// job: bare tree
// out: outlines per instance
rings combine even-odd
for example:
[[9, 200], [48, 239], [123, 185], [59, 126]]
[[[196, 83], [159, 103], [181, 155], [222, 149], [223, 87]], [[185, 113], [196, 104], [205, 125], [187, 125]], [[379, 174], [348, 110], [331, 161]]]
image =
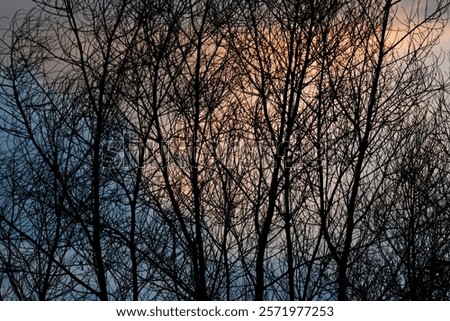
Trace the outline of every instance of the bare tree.
[[448, 232], [448, 196], [445, 190], [448, 178], [448, 135], [446, 127], [448, 85], [439, 72], [439, 60], [432, 51], [445, 25], [448, 0], [429, 1], [426, 10], [418, 3], [406, 9], [400, 1], [303, 1], [165, 0], [161, 1], [119, 0], [104, 2], [85, 0], [39, 0], [28, 14], [16, 18], [1, 43], [1, 136], [4, 140], [0, 162], [0, 299], [194, 300], [448, 299]]

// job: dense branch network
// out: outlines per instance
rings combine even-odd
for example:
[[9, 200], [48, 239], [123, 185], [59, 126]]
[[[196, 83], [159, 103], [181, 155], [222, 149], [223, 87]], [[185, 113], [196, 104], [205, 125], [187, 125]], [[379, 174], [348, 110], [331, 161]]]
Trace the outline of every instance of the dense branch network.
[[2, 139], [0, 169], [0, 299], [35, 300], [449, 300], [450, 291], [449, 130], [448, 82], [440, 68], [441, 58], [432, 53], [446, 25], [449, 1], [437, 0], [413, 4], [387, 0], [332, 1], [136, 0], [92, 1], [88, 0], [39, 0], [28, 14], [16, 17], [1, 43], [0, 135]]

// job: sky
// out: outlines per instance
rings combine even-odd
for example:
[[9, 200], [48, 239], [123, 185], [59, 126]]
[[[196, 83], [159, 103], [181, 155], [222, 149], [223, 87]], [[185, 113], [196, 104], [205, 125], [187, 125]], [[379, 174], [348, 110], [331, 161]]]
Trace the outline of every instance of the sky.
[[2, 29], [8, 26], [9, 21], [18, 10], [23, 9], [27, 9], [32, 8], [33, 4], [31, 0], [0, 0], [0, 25]]
[[[4, 32], [3, 30], [8, 27], [11, 19], [17, 11], [23, 9], [27, 10], [33, 7], [33, 0], [0, 0], [0, 39]], [[444, 52], [446, 56], [445, 62], [442, 67], [444, 72], [448, 75], [450, 74], [450, 21], [447, 26], [443, 35], [441, 36], [439, 45], [434, 52]], [[405, 6], [409, 6], [413, 3], [417, 3], [416, 0], [402, 0]], [[422, 5], [426, 1], [418, 1]], [[429, 2], [431, 3], [434, 1], [432, 0]]]

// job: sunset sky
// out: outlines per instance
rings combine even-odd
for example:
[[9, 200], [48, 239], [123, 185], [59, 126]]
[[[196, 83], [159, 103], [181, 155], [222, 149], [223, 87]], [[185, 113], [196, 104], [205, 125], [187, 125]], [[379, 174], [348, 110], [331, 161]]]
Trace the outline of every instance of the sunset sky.
[[[450, 301], [450, 47], [450, 0], [113, 0], [0, 0], [0, 300], [205, 301], [315, 301], [351, 300], [356, 301]], [[269, 308], [259, 316], [273, 316]]]
[[[33, 2], [30, 0], [0, 0], [0, 35], [2, 35], [4, 31], [3, 30], [8, 27], [9, 23], [11, 19], [17, 11], [23, 9], [27, 10], [33, 7]], [[445, 61], [443, 65], [443, 70], [447, 75], [450, 74], [450, 22], [446, 28], [445, 32], [441, 38], [439, 46], [441, 48], [436, 48], [435, 53], [444, 52], [446, 56]], [[401, 1], [406, 8], [410, 7], [413, 3], [414, 5], [418, 2], [414, 0], [403, 0]], [[424, 5], [427, 1], [422, 1], [421, 4]], [[430, 1], [431, 4], [435, 1]]]

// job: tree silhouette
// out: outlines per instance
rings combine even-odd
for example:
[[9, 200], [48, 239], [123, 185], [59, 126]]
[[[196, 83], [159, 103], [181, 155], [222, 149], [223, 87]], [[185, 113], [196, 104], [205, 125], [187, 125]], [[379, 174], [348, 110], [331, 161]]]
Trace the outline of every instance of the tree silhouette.
[[406, 6], [401, 1], [348, 1], [164, 0], [160, 1], [118, 0], [104, 2], [85, 0], [35, 0], [35, 8], [15, 18], [1, 43], [0, 98], [2, 153], [0, 157], [0, 299], [9, 300], [443, 300], [448, 300], [449, 245], [448, 144], [448, 83], [440, 68], [441, 58], [432, 54], [446, 24], [448, 1], [440, 0]]

